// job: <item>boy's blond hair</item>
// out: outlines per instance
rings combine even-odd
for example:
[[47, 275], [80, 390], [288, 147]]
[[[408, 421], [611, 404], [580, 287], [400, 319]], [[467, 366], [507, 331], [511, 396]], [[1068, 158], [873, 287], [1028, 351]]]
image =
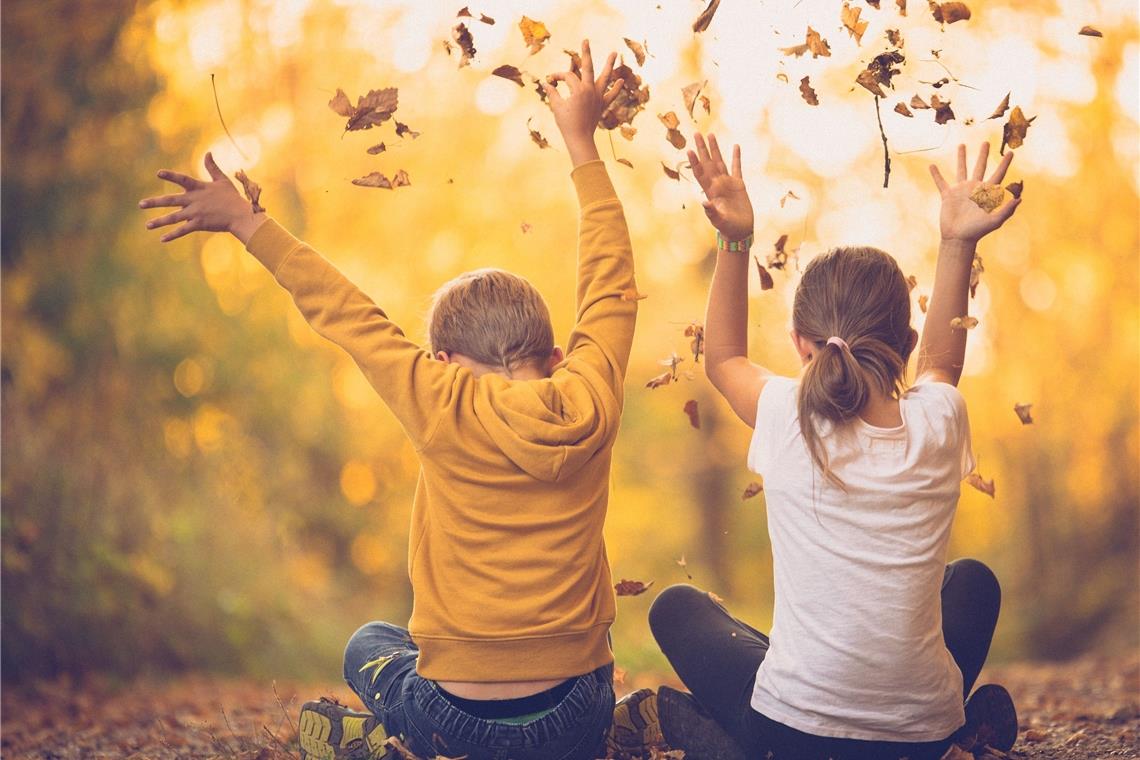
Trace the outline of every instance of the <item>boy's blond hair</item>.
[[487, 366], [501, 368], [508, 373], [522, 364], [547, 361], [554, 349], [553, 329], [547, 305], [536, 289], [523, 277], [499, 269], [487, 268], [465, 273], [442, 285], [435, 293], [428, 316], [428, 332], [433, 354], [440, 352], [459, 353]]

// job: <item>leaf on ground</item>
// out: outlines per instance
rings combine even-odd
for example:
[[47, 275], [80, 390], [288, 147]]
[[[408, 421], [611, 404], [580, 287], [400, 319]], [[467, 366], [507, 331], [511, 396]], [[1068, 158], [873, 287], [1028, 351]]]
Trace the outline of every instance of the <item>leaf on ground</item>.
[[929, 296], [924, 294], [918, 297], [918, 304], [919, 308], [922, 313], [926, 313], [928, 308]]
[[370, 90], [366, 95], [358, 97], [357, 105], [353, 107], [344, 91], [338, 87], [335, 96], [328, 102], [331, 109], [348, 120], [344, 131], [353, 131], [370, 129], [389, 119], [397, 108], [398, 100], [398, 92], [396, 88], [385, 88], [378, 90]]
[[472, 35], [465, 23], [457, 23], [452, 30], [452, 38], [460, 48], [461, 54], [461, 58], [459, 64], [459, 68], [469, 66], [476, 53]]
[[692, 427], [698, 429], [701, 427], [700, 422], [699, 410], [697, 401], [690, 399], [684, 405], [683, 410], [688, 417]]
[[634, 288], [627, 288], [621, 292], [621, 301], [634, 302], [646, 299], [648, 296], [640, 293]]
[[635, 580], [621, 579], [614, 587], [617, 596], [636, 596], [645, 593], [654, 584], [654, 580], [647, 583]]
[[814, 106], [818, 106], [819, 104], [816, 91], [810, 86], [809, 77], [806, 76], [801, 79], [799, 86], [799, 90], [804, 101], [808, 104]]
[[[694, 109], [697, 99], [707, 82], [707, 80], [702, 82], [695, 82], [687, 86], [682, 89], [682, 94], [685, 107], [690, 117], [693, 117]], [[707, 97], [704, 101], [707, 113], [708, 109], [707, 103]]]
[[962, 330], [969, 330], [975, 328], [979, 322], [977, 318], [967, 315], [963, 316], [955, 317], [950, 320], [950, 325], [951, 329]]
[[[796, 200], [800, 200], [800, 197], [790, 190], [789, 190], [780, 198], [779, 203], [780, 207], [783, 208], [787, 200], [792, 199]], [[782, 239], [786, 242], [787, 235], [784, 235]]]
[[397, 136], [401, 138], [409, 134], [412, 139], [418, 138], [421, 133], [412, 129], [407, 125], [397, 120], [395, 123], [395, 131]]
[[539, 131], [530, 126], [531, 119], [528, 119], [527, 126], [532, 141], [541, 149], [549, 148], [550, 146], [548, 141], [542, 135]]
[[1004, 199], [1005, 191], [1000, 185], [994, 185], [983, 183], [977, 186], [970, 195], [970, 200], [987, 212], [991, 212], [996, 208], [1001, 205]]
[[628, 48], [632, 51], [635, 57], [636, 63], [640, 66], [644, 64], [646, 57], [646, 48], [644, 43], [640, 43], [629, 38], [622, 38]]
[[1020, 180], [1006, 184], [1005, 189], [1015, 198], [1020, 198], [1024, 187], [1024, 182]]
[[1026, 119], [1020, 107], [1016, 106], [1010, 112], [1009, 119], [1003, 127], [1003, 139], [999, 154], [1004, 155], [1004, 151], [1007, 146], [1014, 149], [1021, 147], [1026, 136], [1027, 130], [1036, 117]]
[[861, 39], [869, 24], [867, 20], [860, 20], [862, 8], [858, 7], [853, 7], [845, 0], [841, 9], [841, 22], [858, 44], [861, 44]]
[[694, 321], [687, 326], [684, 332], [684, 336], [691, 338], [690, 343], [690, 349], [693, 355], [695, 363], [700, 363], [700, 358], [704, 352], [704, 346], [705, 332], [703, 324]]
[[1009, 108], [1010, 93], [1007, 92], [1007, 94], [1002, 100], [991, 115], [986, 118], [991, 119], [1001, 118]]
[[768, 271], [761, 263], [758, 257], [754, 255], [754, 259], [758, 272], [761, 285], [761, 290], [771, 290], [774, 286], [774, 280]]
[[524, 43], [528, 46], [531, 55], [539, 52], [550, 38], [551, 34], [543, 22], [531, 19], [524, 15], [521, 19], [518, 25], [524, 39]]
[[259, 201], [261, 193], [261, 188], [259, 184], [255, 182], [242, 170], [238, 170], [235, 174], [235, 178], [241, 183], [245, 196], [250, 202], [253, 213], [258, 213], [265, 212], [265, 208], [260, 205]]
[[664, 114], [658, 114], [658, 117], [667, 129], [666, 138], [669, 143], [678, 150], [683, 149], [686, 145], [686, 139], [679, 129], [679, 120], [674, 111], [670, 111]]
[[994, 480], [986, 480], [975, 470], [966, 477], [965, 482], [974, 488], [988, 495], [992, 498], [995, 498], [995, 492], [996, 492]]
[[900, 30], [896, 29], [887, 29], [885, 33], [889, 43], [897, 48], [903, 47], [904, 43]]
[[1033, 403], [1025, 404], [1015, 403], [1013, 409], [1023, 425], [1033, 424], [1034, 421], [1031, 414]]
[[619, 78], [623, 80], [621, 89], [609, 106], [602, 112], [601, 123], [604, 128], [612, 130], [620, 125], [631, 125], [633, 119], [644, 107], [650, 96], [648, 85], [642, 85], [642, 80], [629, 66], [623, 63], [612, 70], [607, 87]]
[[500, 65], [491, 72], [493, 76], [498, 76], [516, 83], [520, 87], [524, 87], [524, 83], [521, 72], [517, 67], [510, 65]]
[[390, 189], [393, 187], [391, 182], [384, 174], [374, 171], [365, 176], [352, 180], [352, 184], [363, 187], [368, 187]]
[[708, 28], [710, 23], [720, 4], [720, 0], [709, 0], [708, 4], [691, 26], [694, 33], [704, 32]]
[[786, 55], [792, 55], [798, 58], [809, 52], [812, 54], [813, 59], [819, 57], [830, 57], [831, 54], [829, 45], [815, 30], [808, 26], [807, 29], [805, 43], [787, 48], [780, 48], [781, 52]]
[[895, 67], [905, 62], [905, 57], [897, 50], [882, 53], [874, 57], [857, 77], [856, 82], [878, 97], [885, 97], [885, 93], [881, 86], [892, 87], [891, 80], [893, 76], [899, 74], [901, 70]]
[[935, 111], [935, 124], [944, 124], [951, 120], [955, 120], [955, 115], [951, 108], [950, 100], [942, 101], [936, 93], [931, 96], [931, 106]]
[[376, 155], [385, 151], [387, 146], [382, 142], [367, 149], [367, 153], [371, 155]]
[[675, 381], [675, 374], [671, 371], [667, 371], [650, 379], [644, 386], [650, 389], [655, 389], [659, 387], [665, 386]]
[[757, 481], [753, 481], [748, 484], [742, 493], [741, 499], [746, 500], [754, 497], [763, 491], [763, 487], [761, 483]]
[[967, 5], [962, 2], [949, 2], [939, 3], [934, 0], [928, 0], [928, 4], [935, 20], [941, 24], [952, 24], [958, 21], [971, 19], [971, 13]]
[[900, 101], [895, 106], [893, 110], [898, 113], [906, 117], [913, 118], [913, 113], [909, 109], [904, 103]]
[[1078, 34], [1084, 36], [1103, 38], [1103, 33], [1091, 26], [1086, 25], [1079, 30]]

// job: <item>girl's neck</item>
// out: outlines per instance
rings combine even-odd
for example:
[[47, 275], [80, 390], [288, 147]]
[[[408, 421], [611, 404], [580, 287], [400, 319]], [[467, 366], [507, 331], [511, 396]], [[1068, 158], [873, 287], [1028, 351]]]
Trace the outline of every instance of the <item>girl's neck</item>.
[[899, 400], [874, 391], [867, 403], [861, 411], [859, 415], [862, 420], [875, 427], [888, 428], [898, 427], [902, 422]]

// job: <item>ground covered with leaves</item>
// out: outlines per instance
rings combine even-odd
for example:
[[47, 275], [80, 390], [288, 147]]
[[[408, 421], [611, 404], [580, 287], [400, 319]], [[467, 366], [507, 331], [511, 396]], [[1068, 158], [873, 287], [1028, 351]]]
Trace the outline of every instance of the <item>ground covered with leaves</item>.
[[[95, 678], [81, 684], [67, 680], [5, 686], [1, 694], [0, 753], [7, 759], [151, 758], [169, 760], [196, 758], [239, 758], [243, 760], [280, 760], [297, 757], [294, 723], [301, 703], [325, 693], [353, 705], [357, 703], [344, 686], [280, 684], [190, 676], [175, 680], [115, 684]], [[983, 673], [982, 680], [1006, 684], [1016, 700], [1021, 720], [1021, 734], [1009, 757], [1031, 759], [1140, 758], [1140, 657], [1123, 658], [1087, 658], [1067, 664], [1016, 664], [992, 668]], [[644, 685], [650, 674], [639, 674], [636, 685]]]

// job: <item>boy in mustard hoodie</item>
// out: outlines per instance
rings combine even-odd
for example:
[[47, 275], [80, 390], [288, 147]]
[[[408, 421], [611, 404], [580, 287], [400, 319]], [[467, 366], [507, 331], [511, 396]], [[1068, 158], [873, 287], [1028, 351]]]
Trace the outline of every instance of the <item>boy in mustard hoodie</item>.
[[362, 626], [345, 647], [344, 677], [370, 712], [358, 714], [328, 701], [310, 702], [301, 708], [300, 737], [303, 758], [395, 757], [388, 736], [396, 737], [415, 755], [520, 760], [597, 758], [614, 709], [613, 657], [607, 637], [616, 606], [602, 532], [607, 505], [611, 453], [622, 411], [623, 385], [635, 322], [636, 300], [622, 299], [623, 292], [635, 288], [631, 246], [621, 204], [595, 148], [594, 132], [602, 112], [621, 89], [621, 79], [609, 84], [614, 54], [595, 80], [588, 42], [582, 42], [581, 77], [569, 72], [552, 75], [544, 86], [574, 168], [571, 174], [581, 206], [576, 321], [565, 355], [555, 344], [547, 306], [527, 280], [500, 270], [478, 270], [458, 277], [438, 289], [429, 318], [430, 352], [415, 344], [367, 297], [320, 255], [243, 199], [207, 153], [210, 183], [165, 170], [157, 176], [180, 185], [185, 192], [143, 200], [139, 207], [178, 207], [147, 224], [148, 228], [184, 223], [162, 236], [163, 243], [195, 231], [226, 231], [236, 236], [290, 294], [312, 328], [347, 351], [399, 420], [422, 460], [411, 519], [409, 571], [415, 601], [408, 629], [377, 621]]

